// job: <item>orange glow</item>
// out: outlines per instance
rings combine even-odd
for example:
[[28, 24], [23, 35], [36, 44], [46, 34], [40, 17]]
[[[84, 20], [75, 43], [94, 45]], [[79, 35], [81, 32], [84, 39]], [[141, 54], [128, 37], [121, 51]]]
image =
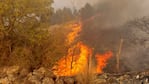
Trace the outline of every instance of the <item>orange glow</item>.
[[76, 75], [81, 72], [83, 71], [87, 64], [88, 60], [88, 56], [92, 55], [91, 54], [91, 50], [86, 46], [82, 43], [80, 42], [78, 42], [76, 46], [73, 48], [72, 49], [74, 52], [76, 48], [77, 49], [81, 49], [77, 52], [80, 53], [73, 56], [72, 57], [72, 53], [70, 53], [65, 57], [64, 57], [58, 61], [57, 66], [53, 67], [56, 69], [54, 72], [55, 75], [60, 76], [71, 76]]
[[67, 35], [67, 40], [66, 41], [69, 45], [74, 42], [75, 38], [79, 37], [78, 36], [78, 34], [81, 30], [81, 25], [79, 24], [72, 24], [72, 31], [71, 29], [72, 32]]
[[79, 31], [80, 32], [82, 27], [80, 23], [78, 24], [76, 24], [70, 27], [72, 27], [72, 30], [67, 36], [66, 42], [70, 45], [72, 46], [68, 49], [68, 54], [59, 60], [53, 68], [53, 73], [57, 76], [72, 76], [76, 75], [85, 71], [90, 71], [89, 68], [91, 68], [92, 73], [100, 73], [104, 72], [102, 71], [104, 67], [106, 67], [107, 62], [110, 57], [112, 56], [112, 52], [110, 51], [104, 54], [96, 54], [95, 59], [96, 57], [97, 65], [95, 66], [91, 66], [93, 65], [91, 61], [92, 61], [92, 52], [93, 52], [91, 48], [86, 45], [82, 42], [81, 41], [76, 43], [77, 44], [72, 45], [76, 39], [79, 35]]
[[96, 70], [97, 73], [102, 73], [103, 71], [102, 72], [103, 68], [105, 68], [107, 64], [107, 61], [112, 57], [113, 53], [110, 51], [108, 52], [107, 52], [104, 54], [96, 54], [96, 56], [95, 56], [97, 61], [97, 65]]

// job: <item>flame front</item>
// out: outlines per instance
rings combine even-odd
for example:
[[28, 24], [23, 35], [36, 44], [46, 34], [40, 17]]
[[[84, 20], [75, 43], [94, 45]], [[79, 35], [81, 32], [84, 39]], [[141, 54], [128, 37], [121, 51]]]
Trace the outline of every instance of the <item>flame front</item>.
[[[72, 76], [76, 75], [85, 71], [86, 71], [88, 70], [85, 70], [89, 68], [89, 63], [92, 63], [90, 62], [92, 59], [92, 52], [93, 52], [91, 48], [90, 48], [82, 42], [80, 42], [82, 41], [78, 42], [68, 49], [68, 53], [65, 57], [61, 58], [53, 68], [53, 71], [56, 76]], [[97, 62], [97, 66], [93, 67], [92, 65], [90, 68], [95, 69], [94, 68], [96, 69], [91, 71], [94, 71], [91, 73], [100, 73], [104, 72], [101, 70], [106, 66], [107, 62], [108, 59], [111, 58], [112, 54], [112, 52], [110, 51], [104, 54], [96, 54], [95, 58]], [[81, 24], [76, 24], [72, 26], [72, 32], [70, 32], [67, 36], [67, 40], [65, 41], [69, 44], [67, 45], [71, 45], [79, 35], [79, 33], [81, 30]]]
[[81, 30], [81, 24], [73, 24], [71, 25], [72, 29], [71, 31], [73, 31], [67, 35], [67, 37], [66, 42], [69, 44], [67, 45], [71, 45], [74, 41], [79, 35], [78, 34]]
[[76, 75], [81, 72], [83, 71], [87, 64], [86, 64], [88, 60], [88, 56], [92, 55], [91, 54], [91, 50], [86, 46], [82, 43], [80, 42], [78, 42], [77, 45], [74, 45], [76, 46], [71, 49], [74, 51], [76, 50], [74, 49], [81, 49], [77, 52], [80, 54], [73, 55], [73, 54], [72, 52], [68, 53], [69, 54], [65, 57], [64, 57], [58, 61], [57, 66], [55, 66], [56, 71], [55, 69], [54, 73], [55, 75], [60, 76], [71, 76]]
[[97, 61], [97, 65], [96, 72], [98, 73], [102, 73], [104, 71], [102, 71], [105, 66], [107, 65], [107, 61], [112, 57], [113, 53], [110, 51], [109, 51], [104, 54], [96, 54], [96, 56], [95, 56]]

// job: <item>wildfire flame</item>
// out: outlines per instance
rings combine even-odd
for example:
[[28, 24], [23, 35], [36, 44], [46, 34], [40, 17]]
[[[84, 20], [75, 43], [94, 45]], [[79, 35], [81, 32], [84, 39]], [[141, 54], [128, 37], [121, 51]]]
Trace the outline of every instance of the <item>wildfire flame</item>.
[[[68, 49], [68, 53], [65, 57], [61, 58], [53, 68], [53, 71], [56, 76], [73, 76], [83, 72], [84, 71], [88, 68], [89, 68], [89, 63], [92, 59], [91, 60], [92, 56], [92, 48], [89, 47], [82, 42], [79, 42], [77, 43]], [[104, 72], [102, 71], [105, 66], [106, 66], [108, 59], [110, 59], [112, 55], [112, 52], [110, 51], [104, 54], [97, 54], [96, 53], [95, 58], [97, 62], [97, 65], [93, 71], [95, 71], [92, 73], [100, 73]], [[66, 42], [68, 42], [69, 45], [71, 45], [79, 35], [79, 33], [81, 30], [82, 25], [79, 23], [80, 24], [75, 24], [72, 28], [72, 32], [71, 32], [68, 34]], [[92, 67], [93, 69], [93, 66]]]
[[55, 76], [56, 75], [61, 76], [69, 76], [76, 75], [81, 72], [83, 71], [87, 64], [86, 64], [88, 60], [88, 56], [90, 56], [91, 52], [91, 50], [86, 46], [82, 43], [80, 42], [78, 42], [76, 46], [75, 44], [75, 47], [72, 48], [73, 52], [75, 49], [81, 49], [77, 52], [79, 52], [79, 54], [72, 56], [73, 53], [71, 52], [65, 57], [64, 57], [58, 61], [57, 65], [58, 64], [59, 65], [55, 68], [58, 70], [54, 71]]
[[66, 43], [67, 41], [69, 46], [70, 45], [74, 42], [75, 38], [76, 38], [80, 35], [77, 34], [81, 31], [81, 25], [79, 24], [72, 24], [72, 32], [67, 35], [67, 38]]
[[107, 52], [103, 54], [96, 54], [96, 57], [95, 55], [97, 62], [97, 68], [96, 69], [97, 73], [102, 73], [103, 71], [102, 72], [103, 68], [107, 65], [107, 60], [108, 60], [112, 57], [113, 53], [110, 51]]

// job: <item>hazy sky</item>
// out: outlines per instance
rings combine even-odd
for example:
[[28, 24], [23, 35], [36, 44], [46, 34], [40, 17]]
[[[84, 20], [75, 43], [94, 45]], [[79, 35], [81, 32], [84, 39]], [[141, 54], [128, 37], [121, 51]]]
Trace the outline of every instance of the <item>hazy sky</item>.
[[53, 7], [56, 8], [70, 7], [73, 8], [74, 5], [76, 9], [77, 7], [77, 9], [85, 5], [87, 2], [93, 4], [97, 2], [98, 1], [100, 0], [54, 0], [54, 2]]
[[73, 8], [73, 6], [78, 9], [79, 8], [83, 7], [86, 3], [95, 4], [99, 2], [108, 2], [111, 8], [115, 8], [116, 7], [115, 11], [117, 9], [121, 9], [119, 8], [123, 9], [128, 10], [123, 13], [128, 13], [134, 16], [137, 15], [137, 16], [140, 15], [140, 16], [145, 15], [149, 15], [149, 10], [148, 12], [149, 4], [149, 0], [54, 0], [53, 6], [55, 9], [62, 8], [66, 7]]

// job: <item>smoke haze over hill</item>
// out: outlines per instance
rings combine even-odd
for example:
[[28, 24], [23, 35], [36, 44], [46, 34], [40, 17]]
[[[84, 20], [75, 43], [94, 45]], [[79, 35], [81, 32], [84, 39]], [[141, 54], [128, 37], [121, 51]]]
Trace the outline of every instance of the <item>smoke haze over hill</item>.
[[[120, 41], [122, 39], [124, 39], [124, 42], [121, 55], [121, 65], [123, 69], [133, 71], [141, 70], [149, 68], [146, 64], [148, 64], [149, 62], [149, 61], [145, 59], [149, 59], [147, 54], [148, 48], [147, 46], [143, 47], [145, 46], [143, 45], [149, 45], [149, 44], [148, 44], [149, 40], [147, 40], [149, 37], [148, 33], [146, 31], [142, 31], [141, 27], [145, 27], [146, 26], [141, 24], [145, 24], [147, 25], [149, 23], [144, 23], [149, 21], [147, 18], [149, 15], [149, 12], [147, 8], [149, 8], [149, 1], [147, 0], [101, 0], [101, 1], [95, 4], [92, 8], [88, 6], [85, 7], [90, 9], [92, 10], [88, 10], [84, 8], [85, 13], [83, 13], [82, 17], [86, 16], [84, 15], [91, 17], [98, 14], [101, 15], [96, 17], [90, 21], [84, 24], [83, 29], [81, 35], [81, 39], [87, 44], [94, 48], [96, 52], [104, 52], [107, 50], [113, 50], [115, 53], [115, 57], [119, 47]], [[111, 63], [108, 65], [113, 66], [115, 66]], [[94, 8], [94, 13], [92, 13], [92, 11]], [[148, 32], [148, 26], [146, 29], [147, 29]], [[143, 16], [148, 16], [146, 17]], [[142, 18], [143, 17], [144, 17], [144, 19]], [[137, 19], [140, 18], [142, 19]]]

